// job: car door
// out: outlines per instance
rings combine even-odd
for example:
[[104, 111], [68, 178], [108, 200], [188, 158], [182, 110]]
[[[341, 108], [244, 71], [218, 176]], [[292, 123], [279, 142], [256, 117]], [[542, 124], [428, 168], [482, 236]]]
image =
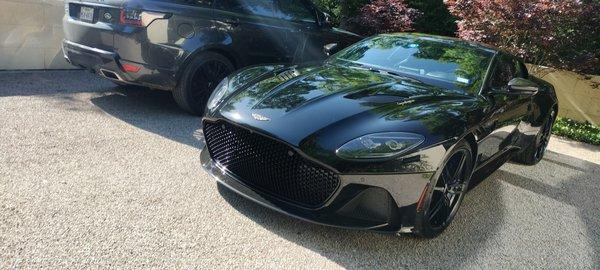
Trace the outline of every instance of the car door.
[[488, 113], [488, 117], [483, 123], [480, 136], [484, 138], [480, 140], [479, 147], [479, 161], [484, 162], [498, 154], [503, 152], [516, 144], [519, 137], [518, 128], [522, 121], [528, 116], [531, 109], [531, 96], [523, 94], [510, 93], [508, 85], [513, 78], [520, 77], [524, 78], [527, 76], [522, 64], [517, 60], [507, 55], [500, 54], [497, 59], [487, 86], [483, 93], [489, 102]]
[[270, 63], [283, 63], [291, 61], [286, 49], [285, 39], [287, 31], [286, 27], [281, 25], [278, 19], [274, 18], [273, 5], [273, 0], [216, 0], [215, 7], [215, 20], [220, 31], [228, 33], [224, 40], [234, 51], [238, 55], [243, 59], [244, 65], [248, 65]]
[[286, 48], [291, 55], [294, 63], [303, 63], [323, 60], [326, 56], [322, 49], [324, 45], [332, 42], [336, 42], [333, 36], [329, 35], [329, 28], [325, 28], [318, 24], [317, 15], [317, 10], [306, 1], [298, 0], [275, 0], [275, 15], [287, 29], [286, 42], [288, 46]]

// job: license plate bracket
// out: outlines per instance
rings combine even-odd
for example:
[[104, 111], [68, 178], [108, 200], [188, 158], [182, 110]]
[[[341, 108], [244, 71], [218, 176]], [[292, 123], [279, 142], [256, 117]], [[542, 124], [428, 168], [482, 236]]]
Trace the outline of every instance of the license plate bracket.
[[90, 7], [82, 6], [81, 5], [79, 15], [79, 19], [86, 22], [93, 22], [94, 18], [94, 8]]

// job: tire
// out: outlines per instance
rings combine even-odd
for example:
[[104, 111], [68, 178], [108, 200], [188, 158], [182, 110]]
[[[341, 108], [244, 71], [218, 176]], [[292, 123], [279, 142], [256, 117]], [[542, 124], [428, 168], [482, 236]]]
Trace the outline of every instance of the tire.
[[465, 140], [461, 140], [455, 146], [448, 156], [446, 161], [438, 178], [431, 181], [428, 185], [425, 195], [422, 210], [417, 210], [414, 234], [420, 237], [431, 238], [438, 236], [441, 233], [449, 226], [458, 211], [467, 191], [473, 170], [473, 153], [470, 145]]
[[553, 125], [556, 118], [556, 111], [557, 110], [553, 109], [535, 138], [527, 148], [515, 155], [512, 159], [515, 162], [526, 165], [534, 165], [538, 163], [542, 160], [546, 150], [551, 134], [552, 125]]
[[184, 110], [194, 115], [201, 116], [204, 112], [208, 99], [214, 89], [224, 78], [235, 70], [234, 65], [225, 57], [217, 53], [211, 52], [202, 52], [193, 59], [187, 66], [184, 71], [178, 84], [173, 91], [173, 96], [177, 104]]

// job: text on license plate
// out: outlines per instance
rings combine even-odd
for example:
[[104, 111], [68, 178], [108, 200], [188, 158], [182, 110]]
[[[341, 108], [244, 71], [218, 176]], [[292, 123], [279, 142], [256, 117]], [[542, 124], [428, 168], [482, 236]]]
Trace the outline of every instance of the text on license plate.
[[80, 9], [79, 18], [84, 21], [92, 22], [93, 20], [94, 12], [94, 8], [88, 7], [81, 7]]

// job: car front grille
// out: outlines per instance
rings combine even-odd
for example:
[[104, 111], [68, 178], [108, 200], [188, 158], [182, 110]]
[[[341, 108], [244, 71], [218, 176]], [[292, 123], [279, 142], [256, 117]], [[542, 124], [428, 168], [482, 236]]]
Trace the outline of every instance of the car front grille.
[[315, 208], [325, 203], [338, 187], [340, 182], [339, 176], [330, 170], [304, 158], [292, 148], [278, 141], [223, 121], [216, 122], [204, 121], [203, 129], [207, 146], [213, 160], [247, 185], [255, 189], [283, 200], [309, 208]]

